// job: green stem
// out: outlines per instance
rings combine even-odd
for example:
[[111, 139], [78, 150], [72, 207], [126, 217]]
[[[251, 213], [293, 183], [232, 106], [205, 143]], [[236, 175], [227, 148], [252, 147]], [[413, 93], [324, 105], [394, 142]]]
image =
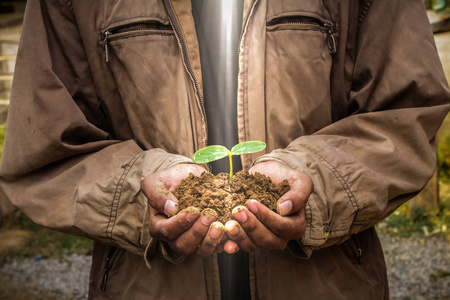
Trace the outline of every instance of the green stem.
[[230, 164], [230, 170], [229, 179], [231, 182], [232, 178], [233, 170], [232, 160], [232, 156], [231, 152], [228, 153]]

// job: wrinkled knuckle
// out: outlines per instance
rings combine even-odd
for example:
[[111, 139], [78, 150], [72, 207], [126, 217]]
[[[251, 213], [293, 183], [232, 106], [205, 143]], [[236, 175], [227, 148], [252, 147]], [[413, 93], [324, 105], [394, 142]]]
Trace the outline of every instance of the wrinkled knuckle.
[[260, 212], [259, 211], [256, 215], [258, 220], [262, 223], [266, 223], [270, 218], [270, 215], [265, 212], [264, 213]]
[[180, 215], [177, 215], [178, 225], [183, 231], [185, 231], [190, 228], [190, 223], [184, 218], [180, 217]]
[[287, 233], [290, 229], [290, 227], [287, 222], [280, 222], [279, 221], [273, 230], [276, 235], [283, 235]]
[[207, 240], [204, 240], [202, 244], [202, 247], [209, 249], [211, 248], [215, 248], [217, 245], [211, 241]]
[[247, 237], [245, 233], [241, 232], [238, 235], [231, 237], [232, 240], [236, 242], [240, 242], [246, 239]]
[[246, 232], [250, 233], [255, 231], [257, 227], [257, 223], [255, 222], [247, 222], [249, 223], [245, 224], [245, 228], [244, 228]]
[[198, 228], [194, 226], [193, 228], [192, 226], [192, 234], [195, 238], [199, 239], [203, 239], [205, 235], [205, 233], [201, 230]]

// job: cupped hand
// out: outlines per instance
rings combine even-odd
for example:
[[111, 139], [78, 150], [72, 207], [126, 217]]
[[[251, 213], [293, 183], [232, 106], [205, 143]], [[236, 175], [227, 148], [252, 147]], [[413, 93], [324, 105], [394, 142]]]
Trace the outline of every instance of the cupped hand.
[[277, 203], [277, 213], [272, 211], [258, 201], [254, 200], [248, 200], [244, 206], [235, 207], [233, 211], [233, 216], [234, 220], [228, 221], [225, 225], [225, 230], [230, 239], [224, 244], [224, 250], [229, 253], [234, 253], [241, 249], [245, 251], [253, 251], [259, 248], [274, 250], [281, 250], [285, 249], [289, 241], [301, 239], [304, 235], [306, 227], [306, 221], [305, 208], [309, 197], [313, 191], [313, 184], [309, 176], [304, 173], [291, 168], [282, 163], [274, 161], [266, 161], [254, 165], [249, 172], [253, 174], [257, 172], [265, 175], [271, 178], [275, 184], [287, 179], [291, 189], [281, 197]]
[[165, 242], [170, 246], [172, 250], [186, 255], [194, 253], [200, 256], [205, 257], [210, 255], [214, 252], [219, 252], [223, 251], [224, 233], [224, 226], [219, 222], [214, 222], [217, 216], [212, 214], [205, 213], [201, 213], [198, 208], [190, 207], [178, 213], [177, 212], [177, 204], [178, 200], [172, 193], [179, 185], [183, 179], [191, 173], [196, 176], [199, 176], [206, 171], [203, 167], [193, 164], [179, 164], [164, 170], [157, 172], [145, 177], [142, 183], [142, 189], [149, 202], [149, 228], [151, 236], [156, 239]]

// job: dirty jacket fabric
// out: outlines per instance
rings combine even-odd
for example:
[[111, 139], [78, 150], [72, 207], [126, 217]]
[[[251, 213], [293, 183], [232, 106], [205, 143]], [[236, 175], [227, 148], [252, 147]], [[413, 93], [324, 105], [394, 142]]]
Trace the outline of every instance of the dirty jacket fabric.
[[[280, 161], [311, 176], [315, 188], [306, 207], [306, 231], [303, 240], [289, 242], [287, 250], [279, 252], [260, 250], [250, 254], [250, 288], [253, 299], [387, 299], [386, 271], [381, 247], [373, 226], [421, 189], [435, 168], [434, 135], [448, 110], [449, 93], [421, 0], [304, 0], [253, 0], [245, 2], [243, 29], [239, 50], [238, 121], [240, 141], [261, 139], [267, 143], [266, 153], [242, 157], [243, 167], [266, 160]], [[89, 295], [90, 299], [219, 299], [220, 293], [216, 254], [204, 259], [195, 256], [169, 255], [163, 243], [153, 240], [149, 234], [147, 201], [140, 188], [142, 179], [149, 174], [189, 160], [194, 151], [207, 144], [207, 121], [204, 116], [201, 66], [190, 0], [107, 1], [29, 0], [27, 8], [14, 79], [1, 170], [1, 187], [4, 194], [37, 223], [60, 231], [89, 237], [95, 241]]]

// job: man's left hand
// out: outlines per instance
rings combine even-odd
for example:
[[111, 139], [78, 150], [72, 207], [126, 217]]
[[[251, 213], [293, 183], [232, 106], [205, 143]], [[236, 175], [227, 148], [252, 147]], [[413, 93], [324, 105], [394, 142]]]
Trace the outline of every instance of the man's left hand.
[[240, 249], [250, 252], [260, 248], [274, 250], [282, 250], [286, 248], [288, 241], [301, 239], [304, 235], [306, 227], [306, 221], [305, 208], [309, 197], [313, 191], [313, 184], [309, 176], [306, 174], [291, 168], [282, 163], [274, 161], [268, 161], [259, 163], [252, 167], [249, 172], [253, 174], [257, 172], [271, 178], [275, 184], [287, 180], [290, 186], [290, 190], [279, 199], [277, 205], [277, 214], [256, 200], [248, 200], [244, 206], [235, 207], [233, 211], [233, 216], [234, 220], [228, 221], [224, 227], [230, 239], [224, 246], [224, 250], [229, 253], [235, 253]]

